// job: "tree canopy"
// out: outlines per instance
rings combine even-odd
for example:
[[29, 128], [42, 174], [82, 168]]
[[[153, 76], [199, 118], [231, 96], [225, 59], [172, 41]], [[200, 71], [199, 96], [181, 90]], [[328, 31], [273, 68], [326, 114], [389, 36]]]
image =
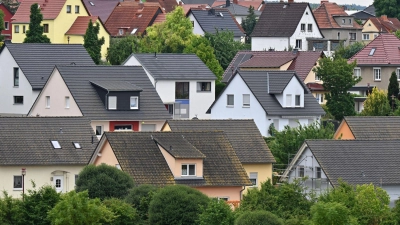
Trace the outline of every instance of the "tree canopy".
[[361, 42], [356, 42], [350, 45], [346, 46], [345, 47], [342, 43], [335, 51], [335, 56], [339, 56], [345, 59], [349, 59], [365, 47], [365, 44]]
[[109, 48], [106, 56], [106, 60], [112, 65], [119, 65], [125, 61], [132, 53], [137, 52], [138, 52], [140, 47], [139, 43], [140, 39], [136, 36], [128, 35], [128, 36], [121, 38], [115, 38], [111, 39]]
[[105, 42], [105, 41], [104, 37], [98, 38], [98, 36], [100, 29], [100, 25], [97, 21], [95, 26], [93, 26], [93, 23], [91, 19], [90, 20], [88, 24], [88, 27], [84, 36], [84, 45], [83, 45], [93, 60], [96, 64], [99, 64], [101, 59], [101, 47]]
[[3, 30], [5, 29], [4, 24], [4, 13], [1, 9], [0, 11], [0, 41], [2, 41], [4, 37], [1, 35]]
[[366, 116], [387, 116], [392, 112], [389, 102], [386, 91], [382, 90], [380, 90], [376, 87], [374, 87], [371, 94], [370, 93], [364, 103], [364, 108], [362, 112], [361, 111], [361, 115]]
[[26, 36], [24, 40], [24, 43], [50, 43], [50, 39], [45, 35], [43, 35], [44, 29], [42, 25], [41, 27], [41, 23], [43, 19], [43, 15], [41, 14], [41, 10], [39, 7], [37, 3], [31, 5], [30, 12], [30, 17], [29, 30], [26, 31]]
[[246, 43], [250, 44], [251, 43], [251, 39], [250, 35], [251, 35], [257, 22], [256, 16], [254, 12], [254, 7], [252, 6], [250, 6], [248, 12], [249, 14], [245, 17], [247, 18], [243, 19], [241, 25], [244, 30], [246, 34]]
[[394, 17], [400, 19], [400, 2], [397, 0], [374, 0], [373, 4], [375, 8], [376, 16], [378, 17], [382, 15], [386, 15], [389, 17]]

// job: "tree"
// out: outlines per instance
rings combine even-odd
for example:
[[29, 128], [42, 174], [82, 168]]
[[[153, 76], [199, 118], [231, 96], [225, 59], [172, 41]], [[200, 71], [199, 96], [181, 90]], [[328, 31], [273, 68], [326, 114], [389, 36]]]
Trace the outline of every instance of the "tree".
[[251, 35], [257, 22], [256, 16], [254, 12], [254, 7], [252, 6], [250, 6], [248, 12], [249, 13], [244, 20], [243, 19], [241, 25], [244, 30], [246, 34], [246, 43], [250, 44], [251, 43], [251, 39], [250, 35]]
[[356, 113], [354, 107], [354, 98], [348, 91], [351, 87], [358, 83], [362, 79], [353, 76], [353, 71], [356, 64], [356, 60], [352, 63], [348, 64], [346, 59], [335, 55], [334, 59], [326, 57], [319, 60], [319, 66], [313, 69], [313, 70], [323, 82], [323, 88], [327, 91], [326, 98], [327, 101], [326, 106], [333, 117], [337, 120], [342, 120], [346, 116], [354, 116]]
[[357, 53], [366, 46], [365, 45], [365, 44], [361, 42], [356, 42], [352, 44], [345, 47], [343, 44], [343, 42], [335, 51], [335, 55], [338, 56], [339, 56], [345, 59], [349, 59]]
[[364, 108], [362, 112], [361, 111], [361, 115], [366, 116], [387, 116], [390, 114], [391, 110], [387, 96], [386, 92], [382, 90], [380, 90], [376, 87], [374, 87], [371, 94], [369, 95], [368, 96], [364, 103]]
[[43, 21], [43, 16], [39, 7], [37, 3], [31, 5], [30, 12], [30, 18], [29, 29], [30, 30], [26, 31], [26, 36], [24, 40], [24, 43], [50, 43], [50, 39], [45, 35], [43, 35], [44, 28], [41, 25], [42, 19]]
[[[388, 95], [389, 104], [390, 102], [391, 104], [393, 100], [392, 97], [393, 95], [396, 100], [399, 96], [399, 86], [398, 79], [397, 75], [395, 71], [393, 71], [389, 80], [388, 91], [387, 95]], [[394, 104], [394, 108], [396, 108], [396, 104]]]
[[24, 224], [24, 221], [22, 221], [23, 217], [22, 215], [23, 211], [21, 206], [22, 202], [20, 199], [15, 199], [10, 196], [6, 191], [3, 191], [3, 198], [0, 198], [0, 224], [7, 225], [20, 225]]
[[216, 199], [212, 199], [208, 204], [206, 208], [204, 208], [202, 212], [199, 216], [199, 225], [232, 225], [234, 221], [234, 216], [230, 206], [225, 202], [226, 201]]
[[76, 191], [81, 192], [87, 190], [90, 198], [98, 198], [102, 199], [111, 198], [125, 198], [128, 193], [129, 189], [132, 188], [134, 183], [132, 178], [126, 173], [114, 167], [104, 164], [98, 165], [100, 166], [90, 165], [86, 166], [79, 174], [78, 179], [76, 182]]
[[135, 209], [131, 205], [120, 199], [112, 198], [111, 199], [107, 199], [103, 201], [103, 205], [107, 207], [111, 212], [113, 212], [116, 217], [112, 222], [108, 222], [102, 224], [106, 225], [135, 225], [139, 219], [139, 217]]
[[261, 210], [256, 210], [258, 211], [251, 211], [240, 214], [240, 215], [235, 221], [235, 225], [259, 225], [263, 224], [274, 225], [284, 225], [283, 220], [282, 220], [277, 216], [270, 212]]
[[109, 64], [115, 65], [119, 65], [125, 61], [132, 53], [140, 51], [139, 50], [139, 43], [140, 39], [136, 36], [135, 36], [130, 35], [122, 38], [115, 38], [111, 39], [110, 46], [108, 49], [107, 55], [106, 56], [106, 60], [111, 63]]
[[400, 5], [399, 1], [395, 0], [374, 0], [373, 4], [375, 8], [376, 16], [378, 17], [382, 15], [386, 15], [389, 17], [394, 17], [400, 19]]
[[104, 206], [98, 198], [94, 199], [89, 199], [89, 195], [87, 191], [77, 193], [74, 191], [70, 191], [62, 196], [62, 200], [57, 203], [53, 209], [49, 211], [48, 215], [48, 219], [50, 220], [52, 225], [76, 225], [99, 224], [111, 222], [115, 219], [115, 215], [108, 209]]
[[201, 209], [207, 206], [209, 199], [208, 197], [199, 191], [187, 186], [181, 185], [175, 185], [171, 186], [167, 186], [161, 189], [154, 195], [149, 208], [149, 220], [150, 224], [155, 225], [185, 224], [196, 224], [199, 218], [199, 214], [201, 213]]
[[344, 206], [343, 204], [335, 202], [318, 202], [311, 207], [312, 220], [315, 224], [322, 225], [343, 224], [349, 224], [350, 220], [350, 214], [349, 209]]
[[154, 194], [158, 189], [157, 187], [150, 185], [142, 185], [132, 188], [129, 192], [129, 193], [125, 199], [125, 201], [135, 207], [138, 212], [140, 219], [145, 220], [149, 219], [148, 218], [148, 212], [149, 206]]
[[100, 30], [100, 25], [97, 21], [95, 26], [94, 27], [91, 18], [88, 25], [88, 27], [84, 36], [84, 46], [87, 51], [93, 60], [96, 64], [99, 64], [101, 59], [101, 47], [105, 42], [104, 36], [103, 38], [98, 39], [98, 35]]
[[4, 29], [5, 29], [4, 24], [4, 13], [1, 9], [0, 11], [0, 42], [3, 41], [4, 38], [1, 34]]

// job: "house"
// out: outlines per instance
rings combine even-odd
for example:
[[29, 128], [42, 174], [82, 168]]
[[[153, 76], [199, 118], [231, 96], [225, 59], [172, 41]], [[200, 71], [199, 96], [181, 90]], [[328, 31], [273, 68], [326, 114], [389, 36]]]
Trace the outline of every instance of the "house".
[[100, 24], [100, 28], [98, 36], [99, 38], [104, 37], [105, 41], [101, 48], [101, 54], [103, 59], [105, 59], [110, 40], [110, 36], [98, 16], [91, 16], [88, 12], [83, 3], [82, 0], [61, 0], [57, 1], [47, 0], [23, 0], [21, 3], [16, 13], [12, 18], [13, 32], [13, 36], [12, 43], [23, 43], [26, 36], [26, 32], [29, 28], [30, 16], [30, 8], [32, 4], [36, 3], [38, 4], [43, 15], [43, 20], [41, 24], [44, 30], [44, 34], [48, 37], [53, 44], [84, 44], [84, 36], [90, 20], [94, 23], [98, 22]]
[[400, 197], [400, 173], [398, 169], [400, 165], [400, 151], [398, 151], [398, 147], [400, 140], [380, 140], [382, 139], [368, 140], [363, 140], [306, 140], [293, 159], [281, 178], [281, 181], [293, 182], [294, 179], [301, 178], [307, 179], [301, 184], [307, 187], [309, 191], [313, 191], [318, 194], [325, 193], [326, 190], [337, 187], [340, 179], [352, 185], [373, 184], [386, 190], [390, 198], [390, 205], [394, 207], [394, 202]]
[[95, 65], [92, 59], [82, 45], [72, 44], [68, 45], [64, 44], [14, 44], [6, 42], [0, 49], [0, 93], [2, 97], [0, 100], [0, 114], [26, 115], [34, 102], [56, 64]]
[[233, 16], [228, 9], [221, 8], [215, 9], [191, 8], [187, 15], [193, 24], [193, 30], [194, 34], [200, 35], [204, 35], [206, 33], [215, 34], [217, 30], [220, 31], [229, 31], [233, 32], [234, 40], [239, 41], [244, 41], [245, 33], [243, 29]]
[[53, 70], [47, 81], [28, 114], [30, 116], [84, 116], [90, 120], [93, 129], [99, 138], [104, 131], [118, 131], [122, 130], [143, 131], [151, 131], [160, 130], [166, 119], [171, 119], [161, 100], [142, 67], [134, 66], [63, 66], [58, 65]]
[[165, 53], [143, 54], [138, 54], [134, 53], [122, 65], [142, 66], [165, 106], [173, 118], [178, 119], [184, 119], [196, 117], [206, 119], [210, 117], [206, 112], [208, 108], [215, 100], [215, 83], [216, 77], [205, 64], [201, 61], [199, 57], [194, 54], [175, 54]]
[[[218, 8], [223, 8], [228, 9], [231, 14], [232, 15], [233, 15], [238, 23], [239, 24], [241, 24], [243, 19], [244, 21], [249, 14], [249, 7], [244, 6], [237, 4], [239, 3], [238, 0], [234, 0], [231, 4], [230, 0], [226, 0], [225, 4], [220, 4], [216, 5], [217, 2], [214, 2], [214, 4], [213, 8], [220, 9]], [[260, 17], [261, 13], [261, 12], [256, 9], [255, 8], [254, 13], [257, 19]]]
[[249, 179], [224, 132], [216, 131], [210, 131], [206, 132], [105, 132], [102, 137], [99, 144], [90, 160], [90, 163], [96, 165], [103, 163], [117, 167], [126, 172], [131, 176], [137, 185], [148, 184], [159, 186], [178, 184], [188, 185], [198, 190], [211, 197], [227, 200], [236, 201], [240, 200], [244, 187], [252, 184]]
[[[234, 0], [230, 2], [238, 5], [243, 6], [247, 8], [250, 8], [251, 5], [253, 7], [255, 11], [262, 11], [262, 7], [263, 7], [265, 2], [262, 0]], [[226, 3], [226, 0], [215, 0], [213, 4], [212, 3], [212, 7], [216, 7], [225, 3]]]
[[182, 5], [186, 5], [190, 4], [191, 5], [195, 4], [202, 5], [206, 5], [211, 7], [215, 1], [216, 0], [182, 0], [178, 1], [178, 3], [182, 3]]
[[300, 78], [307, 86], [320, 104], [325, 104], [326, 102], [324, 97], [326, 92], [322, 86], [322, 81], [315, 74], [313, 70], [318, 64], [318, 60], [324, 57], [324, 53], [320, 51], [299, 51], [295, 50], [291, 52], [285, 51], [239, 51], [235, 56], [225, 71], [222, 80], [225, 83], [229, 83], [234, 71], [239, 70], [255, 70], [259, 71], [262, 70], [266, 71], [273, 70], [294, 70]]
[[149, 3], [159, 3], [161, 6], [163, 11], [166, 13], [172, 12], [178, 5], [177, 0], [147, 0], [144, 2]]
[[285, 126], [296, 127], [300, 124], [303, 125], [308, 125], [320, 120], [321, 115], [326, 114], [306, 86], [294, 71], [267, 71], [241, 70], [236, 71], [228, 84], [215, 101], [208, 111], [211, 115], [211, 119], [253, 119], [257, 126], [263, 136], [270, 136], [269, 130], [272, 125], [279, 131], [283, 130]]
[[396, 116], [356, 116], [354, 117], [345, 117], [342, 121], [335, 133], [334, 139], [340, 139], [344, 140], [351, 139], [349, 140], [358, 139], [399, 139], [398, 128], [400, 125], [400, 117]]
[[[231, 144], [235, 152], [247, 174], [254, 186], [246, 187], [246, 191], [250, 188], [256, 187], [260, 188], [262, 183], [269, 179], [272, 179], [272, 164], [276, 162], [273, 156], [261, 134], [253, 120], [206, 120], [193, 119], [189, 120], [167, 120], [162, 129], [162, 131], [182, 132], [199, 131], [223, 131]], [[235, 130], [231, 128], [235, 126]]]
[[307, 39], [321, 39], [324, 37], [317, 24], [312, 12], [310, 5], [307, 3], [296, 3], [292, 0], [287, 1], [289, 2], [266, 2], [261, 15], [251, 35], [251, 47], [252, 51], [259, 51], [272, 49], [276, 51], [282, 51], [294, 48], [302, 51], [313, 50], [313, 47], [308, 45]]
[[90, 16], [91, 15], [98, 16], [103, 23], [105, 23], [113, 10], [118, 5], [120, 1], [118, 0], [109, 0], [105, 1], [101, 0], [84, 0], [82, 1], [85, 7], [88, 11]]
[[314, 16], [321, 31], [324, 37], [324, 40], [309, 40], [308, 46], [312, 48], [319, 49], [330, 52], [333, 51], [342, 43], [347, 46], [353, 43], [361, 41], [362, 30], [362, 26], [357, 23], [353, 15], [348, 15], [343, 7], [338, 5], [334, 2], [329, 2], [329, 0], [321, 0], [320, 6], [313, 11]]
[[363, 32], [363, 38], [364, 43], [368, 43], [376, 38], [379, 34], [384, 33], [394, 33], [398, 30], [400, 29], [400, 21], [396, 18], [389, 18], [385, 15], [380, 16], [382, 17], [372, 17], [367, 20], [363, 27], [362, 34]]
[[13, 14], [9, 7], [5, 5], [3, 4], [5, 3], [0, 2], [0, 11], [2, 11], [4, 15], [4, 19], [3, 17], [4, 23], [4, 29], [0, 34], [0, 35], [4, 37], [5, 40], [11, 40], [12, 38], [12, 32], [11, 19], [13, 15]]
[[375, 11], [375, 7], [372, 5], [369, 6], [363, 10], [357, 12], [353, 14], [352, 14], [356, 20], [360, 20], [363, 25], [365, 24], [365, 23], [369, 18], [376, 17]]
[[[86, 166], [98, 142], [88, 120], [82, 117], [55, 117], [51, 118], [39, 117], [0, 117], [0, 175], [3, 179], [0, 183], [0, 189], [6, 191], [10, 196], [19, 198], [23, 192], [34, 188], [31, 181], [35, 182], [36, 187], [40, 187], [44, 185], [51, 185], [59, 192], [66, 192], [74, 190], [76, 180], [80, 171]], [[22, 169], [26, 174], [22, 176]]]
[[164, 14], [159, 3], [155, 3], [149, 2], [142, 3], [131, 1], [126, 2], [120, 2], [114, 9], [105, 23], [106, 28], [110, 33], [112, 37], [123, 37], [127, 35], [131, 35], [144, 34], [147, 27], [151, 26], [159, 14]]

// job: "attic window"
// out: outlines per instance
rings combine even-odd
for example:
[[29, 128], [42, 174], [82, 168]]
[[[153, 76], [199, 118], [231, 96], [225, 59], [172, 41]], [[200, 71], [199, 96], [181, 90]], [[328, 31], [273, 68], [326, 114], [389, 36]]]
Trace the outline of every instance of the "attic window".
[[140, 14], [137, 16], [138, 18], [142, 17], [142, 14]]
[[135, 34], [137, 32], [138, 28], [134, 28], [131, 33], [131, 34]]
[[375, 52], [376, 48], [372, 48], [369, 54], [369, 56], [373, 56]]
[[54, 149], [61, 149], [61, 147], [58, 141], [51, 141], [52, 144]]
[[287, 7], [286, 3], [283, 7], [283, 8], [287, 8]]
[[306, 11], [306, 15], [309, 15], [308, 11], [307, 13]]
[[90, 5], [95, 6], [95, 4], [91, 1], [89, 1]]
[[219, 14], [222, 18], [223, 16], [223, 15], [220, 11]]
[[77, 142], [73, 142], [73, 144], [76, 150], [77, 149], [81, 149], [81, 145]]

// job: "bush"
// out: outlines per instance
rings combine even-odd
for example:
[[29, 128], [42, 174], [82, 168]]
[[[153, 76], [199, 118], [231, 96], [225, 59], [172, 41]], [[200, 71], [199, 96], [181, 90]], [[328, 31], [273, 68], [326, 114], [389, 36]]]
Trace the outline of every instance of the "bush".
[[118, 216], [110, 223], [105, 223], [103, 224], [116, 225], [132, 225], [136, 224], [139, 219], [139, 217], [135, 209], [131, 205], [120, 199], [112, 198], [111, 199], [107, 199], [103, 201], [103, 205], [105, 205], [110, 211], [114, 213], [115, 216]]
[[277, 216], [270, 212], [261, 210], [256, 210], [258, 211], [246, 211], [241, 213], [239, 217], [235, 220], [235, 225], [282, 225], [284, 224], [282, 220]]
[[155, 192], [156, 192], [158, 188], [154, 186], [150, 185], [141, 185], [131, 189], [125, 200], [134, 207], [135, 207], [138, 212], [139, 216], [142, 220], [147, 220], [148, 218], [148, 209], [153, 196]]
[[99, 198], [103, 200], [107, 198], [125, 198], [128, 193], [129, 189], [132, 188], [134, 183], [132, 178], [126, 173], [114, 167], [104, 164], [98, 165], [100, 166], [90, 165], [86, 166], [80, 173], [78, 179], [76, 183], [76, 191], [79, 192], [87, 190], [90, 198]]
[[233, 213], [230, 206], [224, 201], [216, 199], [212, 199], [207, 206], [200, 215], [199, 218], [199, 224], [202, 225], [232, 225], [234, 222], [234, 218]]
[[326, 203], [322, 202], [319, 202], [314, 205], [311, 207], [312, 220], [315, 224], [322, 225], [343, 224], [348, 224], [350, 220], [349, 215], [349, 211], [343, 204], [335, 202], [330, 202]]
[[15, 199], [8, 195], [7, 191], [3, 191], [3, 198], [0, 198], [0, 224], [5, 225], [12, 225], [23, 224], [22, 217], [22, 213], [23, 211], [21, 206], [22, 202], [20, 199]]
[[199, 215], [201, 212], [202, 207], [206, 207], [209, 201], [208, 197], [199, 191], [194, 189], [187, 186], [179, 185], [175, 185], [171, 186], [168, 186], [161, 189], [154, 195], [149, 207], [149, 220], [150, 224], [155, 225], [189, 224], [198, 224]]

